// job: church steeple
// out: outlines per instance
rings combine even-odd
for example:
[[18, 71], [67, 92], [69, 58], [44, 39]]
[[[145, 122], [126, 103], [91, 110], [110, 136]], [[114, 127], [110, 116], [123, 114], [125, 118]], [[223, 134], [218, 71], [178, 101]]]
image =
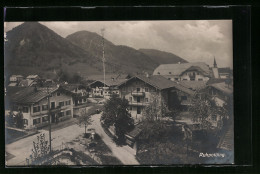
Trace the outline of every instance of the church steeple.
[[213, 63], [214, 68], [217, 68], [217, 64], [215, 59], [215, 55], [214, 57], [214, 65]]

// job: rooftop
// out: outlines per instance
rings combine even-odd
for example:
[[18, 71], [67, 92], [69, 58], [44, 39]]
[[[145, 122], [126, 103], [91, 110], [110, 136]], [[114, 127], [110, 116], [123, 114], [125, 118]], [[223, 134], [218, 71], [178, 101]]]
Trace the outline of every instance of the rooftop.
[[127, 80], [120, 84], [118, 85], [120, 86], [126, 83], [126, 82], [135, 78], [137, 78], [143, 81], [160, 90], [166, 89], [168, 88], [175, 87], [177, 89], [189, 94], [193, 95], [194, 93], [193, 91], [181, 85], [180, 85], [173, 81], [169, 80], [164, 77], [160, 75], [152, 76], [147, 77], [142, 75], [137, 75]]
[[160, 65], [154, 70], [153, 75], [174, 75], [178, 76], [182, 73], [188, 69], [192, 67], [198, 67], [206, 74], [210, 74], [210, 70], [208, 65], [206, 63], [202, 62], [193, 62], [195, 63], [190, 63], [172, 64], [162, 64]]
[[216, 83], [208, 85], [218, 90], [223, 92], [224, 93], [228, 95], [232, 95], [233, 93], [233, 86], [231, 85], [228, 86], [225, 82], [220, 82], [222, 83]]
[[181, 85], [189, 89], [195, 90], [199, 90], [205, 88], [207, 84], [207, 81], [181, 81], [180, 80], [179, 85]]
[[[60, 87], [48, 88], [50, 89], [44, 88], [27, 87], [23, 89], [17, 89], [16, 92], [11, 93], [13, 94], [9, 94], [10, 98], [11, 101], [15, 103], [19, 103], [30, 104], [38, 102], [48, 96], [48, 90], [50, 94], [58, 90], [62, 90], [64, 91], [64, 89]], [[70, 92], [66, 90], [65, 90], [66, 92]]]

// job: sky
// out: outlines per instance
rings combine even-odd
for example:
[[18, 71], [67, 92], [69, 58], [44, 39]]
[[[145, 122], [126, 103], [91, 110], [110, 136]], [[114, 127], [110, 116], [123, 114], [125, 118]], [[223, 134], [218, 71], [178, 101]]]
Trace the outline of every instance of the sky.
[[[78, 31], [85, 30], [101, 34], [101, 29], [105, 27], [105, 38], [117, 45], [126, 45], [138, 49], [142, 48], [155, 49], [172, 53], [190, 62], [204, 62], [213, 67], [213, 61], [215, 56], [218, 67], [229, 67], [233, 68], [233, 56], [232, 33], [232, 20], [180, 20], [178, 21], [92, 21], [84, 22], [80, 21], [70, 22], [39, 22], [54, 31], [58, 34], [63, 37]], [[23, 22], [7, 22], [3, 25], [6, 32], [19, 25]]]

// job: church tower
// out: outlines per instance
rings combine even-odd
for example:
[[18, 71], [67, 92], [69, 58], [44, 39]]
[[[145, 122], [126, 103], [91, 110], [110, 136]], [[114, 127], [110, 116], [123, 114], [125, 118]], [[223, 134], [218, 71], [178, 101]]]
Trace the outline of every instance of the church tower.
[[213, 77], [216, 78], [220, 78], [217, 65], [216, 60], [214, 55], [214, 61], [212, 69], [213, 73]]

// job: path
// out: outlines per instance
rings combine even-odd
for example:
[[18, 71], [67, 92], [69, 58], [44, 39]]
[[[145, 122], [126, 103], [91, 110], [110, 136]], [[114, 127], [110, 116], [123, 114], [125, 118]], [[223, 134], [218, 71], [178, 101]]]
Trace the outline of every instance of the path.
[[[49, 137], [49, 135], [48, 131], [44, 130], [40, 130], [40, 133], [39, 133], [33, 136], [27, 137], [18, 141], [14, 142], [10, 144], [6, 145], [6, 151], [16, 157], [12, 158], [6, 162], [6, 165], [10, 166], [17, 165], [24, 165], [23, 160], [24, 162], [26, 157], [27, 159], [31, 153], [33, 144], [34, 143], [32, 142], [37, 140], [37, 135], [41, 135], [39, 134], [41, 133], [45, 133], [46, 139], [47, 141]], [[81, 127], [81, 128], [77, 125], [74, 125], [67, 127], [52, 132], [52, 147], [54, 148], [61, 145], [63, 143], [68, 142], [74, 139], [84, 132], [84, 127]]]
[[114, 142], [104, 131], [101, 125], [100, 120], [101, 114], [96, 114], [92, 116], [92, 121], [93, 119], [92, 125], [88, 126], [88, 128], [94, 128], [96, 132], [97, 133], [99, 134], [104, 142], [111, 150], [114, 156], [118, 158], [123, 164], [128, 165], [138, 165], [139, 163], [136, 159], [135, 157], [134, 150], [128, 146], [117, 146]]

